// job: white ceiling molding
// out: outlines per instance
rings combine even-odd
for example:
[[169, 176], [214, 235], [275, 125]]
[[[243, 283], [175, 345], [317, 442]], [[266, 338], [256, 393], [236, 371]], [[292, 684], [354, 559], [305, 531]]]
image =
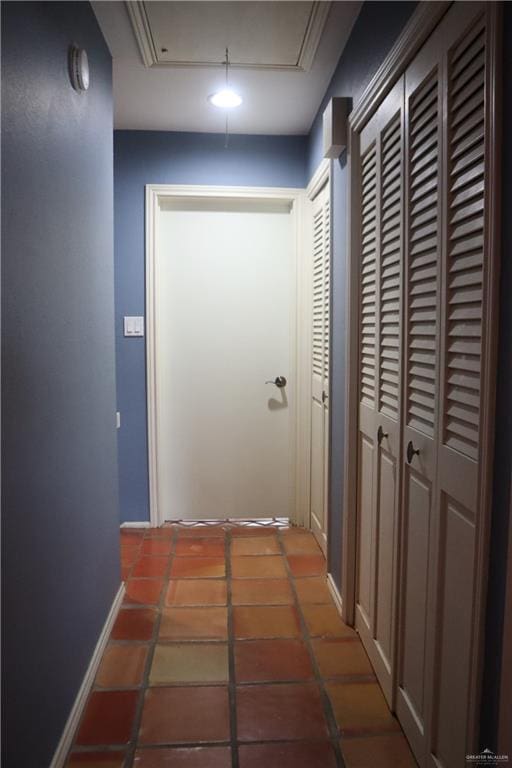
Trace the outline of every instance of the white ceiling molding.
[[[135, 3], [90, 0], [113, 59], [114, 123], [116, 129], [187, 132], [224, 133], [226, 115], [208, 102], [208, 96], [225, 87], [225, 76], [221, 65], [227, 44], [233, 66], [230, 72], [230, 85], [243, 99], [243, 106], [229, 114], [230, 132], [240, 134], [304, 135], [308, 132], [361, 7], [361, 0], [352, 2], [266, 1], [241, 0], [206, 2], [199, 0], [180, 2], [171, 1]], [[169, 59], [217, 62], [215, 66], [170, 66], [154, 64], [158, 54]], [[251, 68], [242, 64], [255, 62], [293, 65], [297, 68]], [[135, 23], [141, 29], [151, 21], [153, 32], [146, 30], [144, 48], [134, 33]], [[310, 64], [307, 57], [316, 45], [316, 52]], [[319, 43], [316, 37], [324, 24]], [[304, 45], [307, 28], [310, 40]], [[327, 22], [320, 17], [328, 12]]]
[[[165, 7], [163, 3], [148, 3], [143, 0], [127, 0], [125, 4], [144, 65], [149, 68], [182, 67], [219, 67], [223, 62], [224, 51], [219, 49], [219, 58], [215, 60], [210, 57], [198, 55], [187, 60], [172, 57], [172, 49], [163, 48], [157, 43], [155, 26], [152, 21], [152, 11], [149, 5], [159, 5], [159, 12]], [[332, 3], [323, 0], [305, 4], [311, 6], [309, 14], [301, 31], [301, 39], [294, 62], [237, 61], [236, 57], [230, 56], [232, 66], [237, 68], [261, 70], [284, 70], [302, 72], [308, 72], [313, 64]], [[291, 4], [283, 3], [283, 11], [287, 6], [291, 11]], [[170, 2], [165, 5], [172, 6], [176, 4]], [[237, 4], [233, 3], [231, 8], [235, 9]], [[161, 55], [169, 53], [169, 57]]]
[[155, 66], [158, 62], [158, 58], [149, 23], [144, 3], [145, 2], [135, 1], [126, 3], [127, 10], [130, 18], [143, 61], [146, 67]]
[[306, 31], [302, 48], [296, 68], [302, 71], [307, 71], [311, 68], [322, 34], [330, 9], [331, 3], [322, 1], [323, 2], [314, 2], [309, 22]]

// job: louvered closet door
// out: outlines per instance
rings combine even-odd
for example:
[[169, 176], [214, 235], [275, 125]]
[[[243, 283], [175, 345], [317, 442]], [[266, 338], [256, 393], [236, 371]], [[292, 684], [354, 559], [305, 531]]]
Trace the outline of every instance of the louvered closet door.
[[481, 3], [454, 3], [406, 73], [407, 192], [406, 227], [404, 454], [403, 522], [400, 629], [397, 712], [421, 766], [455, 768], [463, 765], [474, 734], [468, 731], [468, 720], [477, 544], [480, 428], [480, 408], [483, 385], [481, 373], [485, 334], [486, 269], [484, 212], [486, 183], [485, 146], [486, 30]]
[[314, 199], [312, 205], [313, 220], [312, 303], [313, 326], [312, 331], [312, 395], [311, 428], [311, 527], [322, 549], [326, 554], [327, 544], [328, 484], [328, 437], [329, 349], [330, 317], [330, 203], [329, 184], [327, 183]]
[[[405, 81], [406, 121], [406, 227], [404, 270], [404, 408], [402, 526], [399, 655], [397, 681], [397, 713], [418, 759], [424, 754], [426, 719], [426, 649], [428, 622], [428, 592], [429, 570], [433, 565], [431, 543], [435, 525], [435, 496], [438, 413], [440, 312], [442, 141], [441, 63], [437, 61], [441, 35], [434, 33], [407, 70]], [[421, 453], [410, 456], [411, 447]]]
[[360, 386], [359, 433], [358, 544], [356, 595], [356, 624], [389, 704], [393, 703], [397, 566], [401, 389], [400, 361], [401, 349], [401, 266], [403, 252], [403, 80], [400, 80], [361, 134], [360, 199], [361, 208], [360, 299]]
[[446, 768], [464, 764], [473, 734], [467, 730], [467, 707], [471, 668], [471, 645], [478, 536], [481, 510], [478, 502], [481, 453], [481, 398], [486, 397], [482, 369], [491, 341], [486, 335], [484, 321], [489, 284], [490, 254], [486, 247], [486, 190], [496, 181], [489, 177], [486, 167], [486, 84], [491, 76], [485, 59], [488, 54], [486, 12], [482, 4], [456, 3], [446, 19], [447, 54], [445, 58], [446, 82], [444, 92], [445, 136], [445, 177], [443, 205], [442, 314], [440, 397], [440, 425], [438, 439], [438, 486], [436, 503], [439, 511], [439, 543], [435, 590], [438, 600], [435, 611], [435, 633], [431, 644], [433, 679], [431, 726], [429, 730], [428, 765]]

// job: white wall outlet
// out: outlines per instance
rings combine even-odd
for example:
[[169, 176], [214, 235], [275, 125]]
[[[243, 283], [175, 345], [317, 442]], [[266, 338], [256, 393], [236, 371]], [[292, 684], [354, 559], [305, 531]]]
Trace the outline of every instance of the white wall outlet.
[[116, 413], [116, 428], [119, 429], [120, 429], [121, 425], [121, 414], [118, 410]]
[[124, 337], [144, 337], [144, 316], [124, 316]]

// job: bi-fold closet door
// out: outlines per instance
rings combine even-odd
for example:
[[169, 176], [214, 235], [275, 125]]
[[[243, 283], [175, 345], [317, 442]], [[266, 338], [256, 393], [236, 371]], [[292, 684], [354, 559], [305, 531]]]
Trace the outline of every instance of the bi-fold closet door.
[[398, 715], [420, 766], [454, 768], [463, 765], [477, 728], [474, 720], [478, 654], [476, 622], [481, 606], [482, 580], [484, 443], [490, 440], [487, 404], [492, 396], [489, 368], [493, 343], [487, 321], [493, 288], [489, 213], [491, 145], [489, 118], [493, 101], [492, 10], [480, 3], [454, 3], [360, 133], [358, 165], [360, 190], [359, 359], [359, 396], [356, 624], [388, 701]]
[[[475, 622], [480, 590], [484, 590], [481, 562], [485, 510], [481, 498], [486, 458], [483, 448], [491, 395], [488, 384], [489, 362], [493, 341], [486, 320], [493, 286], [490, 279], [494, 255], [490, 248], [489, 200], [494, 179], [490, 176], [491, 138], [489, 122], [492, 106], [491, 9], [480, 3], [454, 3], [406, 74], [407, 165], [408, 201], [406, 208], [407, 248], [404, 426], [402, 575], [397, 711], [415, 751], [429, 768], [463, 765], [479, 724], [471, 720], [478, 656]], [[420, 383], [424, 383], [422, 412], [412, 410]], [[426, 334], [429, 344], [420, 368], [416, 355]], [[424, 266], [415, 244], [430, 242]], [[426, 161], [422, 169], [416, 143], [423, 141]], [[418, 305], [418, 285], [424, 285], [425, 304]], [[421, 616], [416, 601], [420, 590], [424, 595]], [[418, 204], [419, 200], [426, 202], [423, 213]]]
[[388, 703], [392, 705], [396, 615], [398, 511], [400, 487], [399, 481], [401, 386], [400, 378], [403, 235], [403, 78], [401, 78], [362, 132], [360, 139], [361, 229], [360, 282], [359, 457], [358, 498], [358, 569], [356, 581], [356, 626], [377, 674]]
[[311, 500], [310, 516], [311, 527], [324, 553], [327, 554], [328, 508], [329, 432], [329, 400], [330, 298], [331, 223], [330, 218], [330, 184], [328, 180], [312, 201], [313, 237], [312, 260], [312, 346], [311, 369]]

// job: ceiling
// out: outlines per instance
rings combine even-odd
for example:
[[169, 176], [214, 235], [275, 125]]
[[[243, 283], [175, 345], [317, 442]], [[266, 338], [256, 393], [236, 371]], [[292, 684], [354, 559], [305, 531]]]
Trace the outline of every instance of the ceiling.
[[207, 100], [207, 96], [224, 86], [225, 70], [222, 64], [228, 46], [231, 65], [229, 69], [229, 83], [243, 98], [242, 106], [229, 112], [229, 128], [232, 133], [276, 134], [303, 134], [308, 132], [360, 8], [362, 2], [295, 2], [291, 0], [232, 0], [160, 2], [92, 2], [93, 7], [113, 58], [115, 128], [120, 129], [220, 132], [225, 129], [225, 112], [214, 107]]

